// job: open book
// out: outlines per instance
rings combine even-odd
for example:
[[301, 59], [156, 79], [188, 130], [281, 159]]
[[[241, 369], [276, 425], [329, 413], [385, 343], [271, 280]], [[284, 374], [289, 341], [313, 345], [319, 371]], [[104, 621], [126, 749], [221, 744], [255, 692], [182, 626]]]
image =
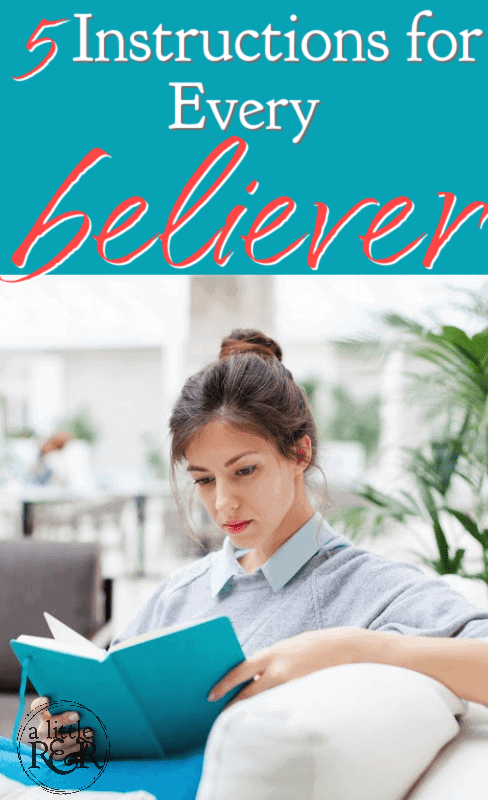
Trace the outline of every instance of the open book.
[[[29, 657], [27, 674], [39, 695], [46, 696], [52, 701], [68, 701], [58, 712], [70, 709], [69, 700], [79, 703], [97, 715], [105, 727], [110, 741], [110, 758], [161, 757], [204, 745], [212, 724], [222, 709], [243, 686], [236, 687], [219, 701], [211, 703], [206, 698], [211, 688], [231, 669], [244, 660], [244, 655], [229, 618], [224, 616], [154, 631], [126, 640], [105, 651], [46, 613], [46, 619], [55, 639], [23, 635], [9, 642], [20, 662]], [[97, 731], [90, 714], [90, 726], [95, 727], [95, 743]]]

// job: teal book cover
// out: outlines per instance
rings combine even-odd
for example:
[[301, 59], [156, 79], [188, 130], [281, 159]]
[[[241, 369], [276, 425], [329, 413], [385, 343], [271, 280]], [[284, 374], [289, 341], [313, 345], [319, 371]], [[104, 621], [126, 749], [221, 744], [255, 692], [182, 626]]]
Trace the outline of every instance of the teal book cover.
[[[30, 658], [26, 671], [37, 692], [56, 703], [57, 713], [70, 710], [69, 698], [90, 710], [91, 714], [103, 721], [110, 744], [110, 758], [160, 758], [204, 745], [212, 724], [222, 709], [242, 687], [236, 688], [216, 703], [208, 702], [207, 695], [214, 684], [245, 658], [228, 617], [220, 617], [170, 632], [161, 631], [143, 641], [125, 642], [108, 651], [101, 650], [92, 657], [77, 654], [67, 646], [63, 653], [63, 644], [53, 640], [56, 649], [49, 649], [28, 636], [29, 641], [11, 641], [12, 648], [21, 663]], [[94, 723], [95, 741], [105, 741], [104, 731]], [[80, 725], [87, 724], [82, 711]]]

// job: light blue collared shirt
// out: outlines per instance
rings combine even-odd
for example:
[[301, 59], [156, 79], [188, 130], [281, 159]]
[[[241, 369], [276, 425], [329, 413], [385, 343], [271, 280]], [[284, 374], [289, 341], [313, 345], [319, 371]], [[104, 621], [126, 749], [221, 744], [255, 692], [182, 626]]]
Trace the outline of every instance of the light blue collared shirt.
[[[272, 555], [256, 572], [261, 571], [274, 593], [284, 587], [297, 573], [328, 541], [327, 530], [320, 515], [315, 514]], [[216, 597], [234, 575], [244, 574], [246, 572], [237, 559], [251, 550], [249, 549], [236, 549], [228, 535], [224, 541], [222, 549], [216, 553], [211, 567], [210, 580], [212, 598]]]
[[441, 579], [428, 578], [415, 566], [387, 560], [356, 546], [342, 534], [334, 533], [326, 521], [316, 514], [285, 542], [262, 566], [248, 574], [237, 559], [248, 550], [237, 550], [228, 537], [220, 551], [211, 553], [167, 577], [150, 600], [113, 644], [132, 636], [187, 622], [226, 616], [230, 619], [246, 658], [275, 643], [307, 631], [348, 626], [383, 632], [442, 637], [466, 637], [488, 641], [488, 611], [473, 607]]

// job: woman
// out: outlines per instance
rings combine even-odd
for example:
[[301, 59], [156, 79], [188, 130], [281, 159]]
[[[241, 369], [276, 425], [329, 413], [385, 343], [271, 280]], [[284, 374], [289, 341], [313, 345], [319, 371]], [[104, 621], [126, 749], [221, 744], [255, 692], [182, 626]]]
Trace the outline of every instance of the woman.
[[[232, 688], [254, 677], [234, 698], [233, 704], [275, 685], [333, 665], [355, 662], [375, 662], [396, 665], [422, 672], [442, 682], [461, 698], [488, 704], [488, 612], [475, 609], [440, 580], [427, 579], [415, 566], [391, 562], [353, 546], [344, 536], [334, 534], [320, 514], [315, 514], [306, 491], [306, 478], [317, 464], [317, 431], [306, 395], [282, 363], [280, 345], [257, 331], [235, 330], [222, 343], [219, 360], [187, 380], [170, 419], [173, 478], [176, 466], [182, 463], [192, 478], [203, 506], [226, 536], [222, 549], [178, 571], [164, 582], [118, 640], [192, 619], [226, 615], [231, 619], [247, 659], [215, 685], [208, 700], [217, 700]], [[70, 725], [68, 712], [58, 719]], [[40, 697], [32, 707], [47, 701]]]

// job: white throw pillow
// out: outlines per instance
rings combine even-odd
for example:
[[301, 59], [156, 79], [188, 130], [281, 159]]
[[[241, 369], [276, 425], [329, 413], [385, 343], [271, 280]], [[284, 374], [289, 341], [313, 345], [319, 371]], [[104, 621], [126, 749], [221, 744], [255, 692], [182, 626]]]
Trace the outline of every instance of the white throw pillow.
[[273, 688], [238, 703], [222, 713], [213, 725], [206, 747], [203, 773], [196, 800], [375, 800], [400, 800], [429, 765], [444, 745], [456, 736], [460, 726], [454, 716], [464, 713], [464, 703], [441, 683], [420, 673], [395, 666], [363, 663], [332, 667]]

